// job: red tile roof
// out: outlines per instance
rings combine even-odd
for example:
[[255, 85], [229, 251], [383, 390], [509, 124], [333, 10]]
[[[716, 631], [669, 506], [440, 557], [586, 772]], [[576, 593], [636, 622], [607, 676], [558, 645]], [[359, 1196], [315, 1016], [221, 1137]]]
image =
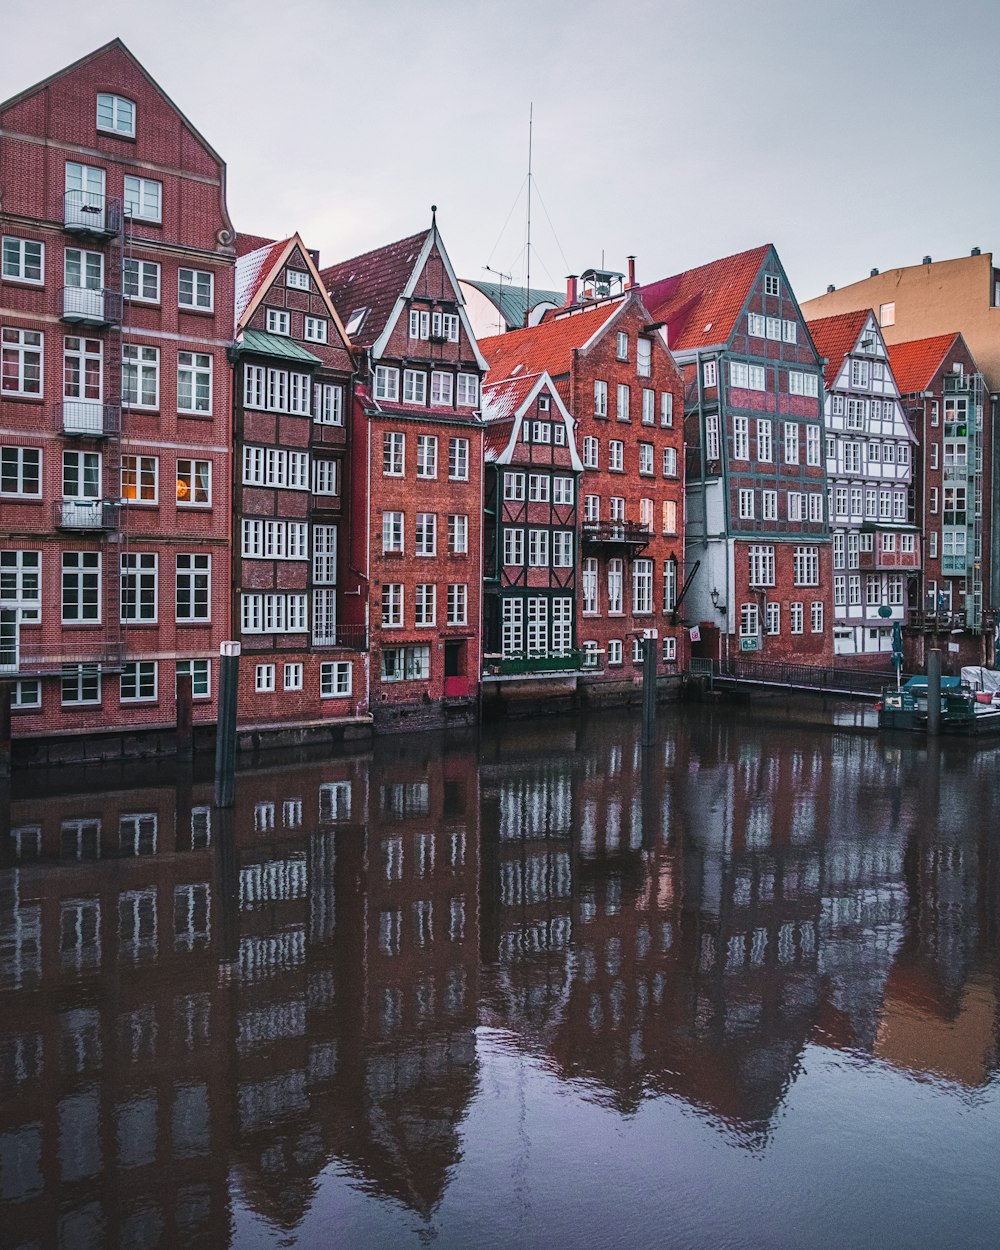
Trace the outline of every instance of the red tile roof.
[[240, 257], [277, 241], [264, 236], [257, 236], [249, 234], [237, 233], [235, 242], [236, 256]]
[[537, 326], [480, 339], [479, 346], [488, 363], [491, 381], [510, 378], [517, 368], [519, 373], [535, 375], [547, 370], [553, 378], [569, 372], [572, 351], [582, 346], [600, 330], [621, 305], [621, 298], [613, 301], [604, 301], [591, 307], [584, 305], [579, 312], [568, 315], [552, 315]]
[[726, 342], [732, 334], [737, 318], [744, 306], [772, 245], [765, 244], [751, 250], [721, 259], [642, 287], [641, 292], [645, 305], [656, 319], [667, 323], [669, 347], [673, 350], [689, 350]]
[[807, 325], [819, 354], [826, 357], [828, 362], [825, 371], [825, 384], [828, 389], [832, 388], [845, 356], [855, 348], [865, 325], [872, 314], [868, 308], [808, 321]]
[[406, 238], [324, 269], [320, 272], [342, 321], [346, 325], [355, 311], [364, 308], [369, 309], [360, 327], [351, 337], [353, 342], [365, 346], [371, 346], [384, 330], [396, 302], [406, 286], [418, 257], [427, 239], [428, 228]]
[[917, 340], [888, 345], [889, 359], [901, 395], [912, 395], [926, 390], [941, 366], [945, 356], [954, 343], [959, 332], [955, 331], [949, 333]]
[[266, 243], [263, 246], [238, 257], [236, 267], [235, 313], [237, 326], [263, 283], [270, 278], [274, 266], [290, 239]]

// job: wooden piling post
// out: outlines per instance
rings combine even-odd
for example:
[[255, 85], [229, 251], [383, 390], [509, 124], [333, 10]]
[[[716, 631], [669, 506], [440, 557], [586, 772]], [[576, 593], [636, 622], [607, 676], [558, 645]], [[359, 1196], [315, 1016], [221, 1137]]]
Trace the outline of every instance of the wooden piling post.
[[642, 735], [641, 744], [643, 748], [652, 747], [656, 742], [656, 690], [657, 640], [656, 631], [649, 631], [642, 641], [643, 655], [642, 708]]
[[220, 676], [216, 738], [215, 783], [215, 806], [221, 808], [232, 807], [234, 799], [238, 679], [240, 642], [226, 641], [220, 646]]
[[0, 779], [10, 778], [12, 767], [12, 683], [8, 681], [0, 681]]
[[178, 761], [184, 763], [191, 762], [193, 758], [193, 703], [192, 677], [189, 673], [176, 675], [176, 755]]
[[927, 662], [927, 731], [929, 736], [939, 736], [941, 731], [941, 684], [942, 654], [939, 648], [933, 648], [928, 651]]

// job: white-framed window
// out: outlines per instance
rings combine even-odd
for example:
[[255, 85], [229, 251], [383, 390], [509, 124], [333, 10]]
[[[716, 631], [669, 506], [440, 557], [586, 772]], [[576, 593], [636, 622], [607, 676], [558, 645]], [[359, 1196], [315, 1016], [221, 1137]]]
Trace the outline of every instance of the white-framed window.
[[740, 620], [739, 633], [741, 637], [758, 637], [760, 633], [759, 605], [755, 603], [745, 603], [740, 605]]
[[642, 391], [642, 404], [641, 423], [644, 425], [655, 425], [656, 421], [656, 391], [645, 387]]
[[307, 271], [300, 270], [288, 267], [286, 270], [286, 285], [290, 288], [309, 291], [310, 287], [310, 277]]
[[654, 475], [654, 449], [653, 444], [642, 442], [638, 444], [639, 462], [639, 475], [650, 476]]
[[749, 584], [755, 587], [775, 585], [775, 549], [773, 545], [754, 544], [748, 548], [749, 568]]
[[621, 666], [623, 662], [623, 642], [619, 639], [610, 639], [607, 645], [607, 657], [609, 666]]
[[349, 697], [352, 693], [352, 664], [348, 661], [321, 662], [320, 669], [320, 698], [338, 698]]
[[[846, 607], [847, 598], [846, 577], [842, 574], [834, 575], [834, 607]], [[801, 629], [797, 632], [802, 632]]]
[[119, 687], [119, 701], [123, 703], [156, 701], [158, 694], [158, 663], [154, 661], [134, 661], [125, 664], [121, 673]]
[[158, 589], [158, 556], [154, 553], [128, 553], [120, 556], [120, 619], [122, 623], [155, 623], [157, 619]]
[[505, 501], [524, 501], [526, 488], [526, 477], [525, 473], [505, 471], [503, 482], [503, 496]]
[[634, 614], [650, 614], [653, 609], [653, 560], [648, 558], [638, 558], [633, 563], [633, 600], [632, 609]]
[[621, 361], [628, 361], [628, 343], [629, 341], [627, 332], [619, 331], [616, 337], [616, 358]]
[[705, 388], [715, 388], [718, 383], [718, 368], [717, 361], [710, 360], [703, 363], [702, 369], [703, 377], [703, 384]]
[[766, 521], [774, 521], [778, 519], [778, 494], [776, 490], [770, 489], [766, 489], [762, 491], [762, 519]]
[[524, 529], [505, 527], [503, 531], [504, 553], [504, 565], [512, 567], [522, 567], [524, 563]]
[[449, 514], [448, 519], [448, 549], [450, 555], [468, 555], [468, 514]]
[[179, 458], [177, 462], [177, 481], [176, 485], [177, 503], [178, 507], [210, 507], [212, 499], [212, 462], [207, 460]]
[[773, 463], [773, 427], [771, 419], [761, 418], [756, 422], [757, 442], [757, 459], [762, 462]]
[[338, 534], [336, 525], [315, 524], [312, 528], [312, 572], [314, 585], [335, 585], [337, 580], [337, 540]]
[[241, 594], [241, 629], [244, 634], [276, 633], [301, 633], [307, 631], [307, 596], [303, 593], [253, 593]]
[[123, 137], [136, 138], [136, 106], [134, 102], [124, 97], [109, 93], [98, 93], [96, 99], [96, 125], [98, 130]]
[[741, 520], [752, 520], [755, 516], [755, 490], [742, 488], [738, 490], [738, 515]]
[[269, 663], [255, 665], [255, 692], [260, 693], [267, 693], [274, 692], [276, 687], [276, 665]]
[[608, 593], [608, 613], [621, 615], [623, 611], [623, 560], [619, 558], [613, 558], [608, 561], [607, 577]]
[[44, 242], [12, 236], [3, 236], [0, 245], [0, 276], [3, 280], [41, 286], [44, 282]]
[[436, 436], [430, 435], [417, 435], [417, 477], [423, 479], [436, 479], [438, 475], [438, 440]]
[[639, 377], [651, 377], [652, 353], [652, 340], [641, 335], [637, 339], [637, 373]]
[[642, 664], [644, 661], [644, 652], [643, 639], [633, 635], [632, 642], [632, 660], [633, 664]]
[[583, 443], [583, 463], [585, 468], [590, 468], [595, 469], [599, 467], [599, 441], [596, 437], [590, 436], [585, 436]]
[[794, 585], [799, 586], [819, 585], [819, 547], [795, 547], [793, 554], [793, 569]]
[[306, 341], [324, 344], [328, 341], [328, 320], [324, 318], [306, 315], [304, 319], [304, 337]]
[[123, 262], [123, 294], [126, 298], [137, 302], [160, 303], [160, 265], [153, 261], [125, 258]]
[[89, 704], [99, 704], [101, 700], [101, 670], [99, 664], [68, 664], [61, 667], [61, 703], [65, 706]]
[[195, 412], [201, 414], [211, 414], [212, 408], [213, 357], [207, 353], [196, 353], [181, 351], [178, 355], [177, 394], [177, 407], [179, 412]]
[[664, 477], [676, 477], [678, 464], [676, 447], [664, 447], [662, 454], [662, 473]]
[[458, 373], [457, 378], [457, 384], [456, 403], [458, 407], [464, 407], [475, 408], [479, 402], [479, 378], [476, 374]]
[[793, 491], [787, 493], [787, 512], [789, 521], [800, 522], [804, 519], [804, 501], [805, 497], [803, 492]]
[[296, 691], [301, 691], [303, 688], [303, 664], [300, 662], [288, 662], [283, 665], [283, 688], [285, 692]]
[[266, 326], [269, 333], [286, 337], [291, 335], [291, 324], [290, 313], [286, 310], [271, 308], [266, 308]]
[[605, 380], [596, 379], [594, 383], [594, 417], [605, 418], [608, 414], [608, 384]]
[[662, 658], [665, 663], [671, 663], [676, 661], [677, 655], [677, 638], [672, 636], [663, 638], [662, 654]]
[[790, 602], [789, 608], [790, 622], [790, 632], [793, 634], [800, 634], [804, 633], [804, 606], [801, 601]]
[[662, 532], [667, 535], [672, 535], [677, 533], [678, 504], [675, 500], [664, 500], [662, 503]]
[[101, 555], [96, 552], [64, 552], [61, 558], [61, 619], [63, 623], [99, 623], [101, 619], [101, 596], [100, 591], [101, 569]]
[[584, 560], [582, 567], [582, 611], [586, 614], [592, 614], [598, 612], [598, 559], [590, 557]]
[[402, 553], [404, 549], [404, 515], [402, 511], [382, 511], [382, 547], [383, 553]]
[[122, 347], [122, 368], [121, 387], [122, 401], [126, 406], [155, 409], [159, 406], [160, 353], [158, 348], [125, 343]]
[[616, 417], [618, 421], [625, 422], [630, 421], [630, 395], [631, 391], [628, 384], [618, 383], [616, 390]]
[[796, 321], [788, 319], [782, 320], [782, 338], [785, 343], [797, 343], [797, 333], [798, 325]]
[[764, 292], [766, 296], [776, 296], [780, 295], [780, 279], [778, 275], [770, 274], [764, 274]]
[[823, 632], [824, 624], [824, 605], [823, 601], [813, 601], [811, 605], [810, 617], [811, 623], [811, 632], [815, 634]]
[[468, 622], [468, 584], [461, 584], [449, 584], [447, 590], [447, 625], [452, 626], [465, 626]]
[[437, 553], [437, 515], [433, 513], [417, 512], [415, 526], [415, 554], [419, 557], [434, 557]]
[[585, 669], [595, 669], [599, 667], [600, 661], [600, 650], [598, 644], [595, 640], [588, 640], [583, 642], [582, 647], [583, 654], [582, 659], [582, 667]]
[[625, 521], [625, 498], [612, 496], [609, 500], [609, 517], [612, 522]]
[[776, 317], [768, 316], [766, 319], [766, 337], [771, 340], [780, 341], [782, 336], [782, 328], [781, 319]]
[[424, 370], [405, 369], [403, 373], [403, 403], [425, 406], [427, 402], [427, 374]]
[[549, 531], [545, 529], [533, 529], [528, 530], [528, 563], [530, 567], [547, 567], [549, 563]]
[[765, 318], [762, 314], [750, 312], [748, 315], [748, 335], [754, 337], [759, 337], [763, 338], [765, 335]]
[[568, 530], [554, 530], [553, 535], [553, 567], [570, 568], [573, 564], [573, 532]]
[[[788, 384], [789, 394], [794, 395], [813, 397], [818, 397], [818, 374], [791, 370], [788, 375]], [[794, 327], [795, 322], [787, 323]]]
[[180, 307], [211, 312], [214, 308], [214, 274], [210, 271], [205, 271], [181, 266], [178, 270], [178, 303]]
[[432, 583], [418, 583], [415, 588], [415, 599], [414, 610], [416, 627], [428, 627], [436, 625], [436, 585]]
[[454, 376], [451, 372], [433, 371], [431, 375], [431, 404], [435, 406], [453, 406]]
[[809, 424], [805, 426], [806, 446], [806, 465], [811, 466], [821, 466], [821, 456], [822, 452], [820, 426], [816, 424]]
[[459, 342], [459, 318], [457, 314], [441, 312], [433, 312], [431, 316], [431, 337], [451, 342]]
[[160, 223], [162, 219], [162, 184], [158, 181], [130, 175], [125, 175], [124, 180], [124, 209], [126, 215], [138, 220]]
[[553, 480], [553, 502], [557, 505], [572, 505], [575, 497], [575, 486], [573, 477], [557, 476]]
[[600, 496], [588, 494], [584, 498], [584, 521], [588, 523], [597, 523], [600, 519]]
[[321, 383], [313, 386], [313, 418], [315, 423], [339, 426], [343, 424], [343, 404], [344, 398], [343, 387], [338, 384]]
[[210, 620], [211, 595], [211, 555], [182, 553], [176, 555], [176, 576], [175, 599], [177, 621], [199, 621], [206, 622]]
[[808, 521], [820, 523], [824, 520], [823, 511], [823, 496], [822, 492], [809, 492], [807, 495]]
[[608, 445], [609, 471], [616, 472], [624, 472], [624, 445], [622, 441], [616, 440], [611, 440]]
[[7, 396], [20, 396], [39, 397], [43, 395], [44, 373], [44, 335], [40, 332], [5, 327], [0, 332], [0, 394]]
[[915, 535], [911, 533], [909, 534], [904, 534], [900, 536], [900, 549], [903, 554], [913, 554], [916, 550], [916, 542]]
[[375, 399], [391, 402], [397, 402], [399, 398], [399, 369], [387, 366], [378, 365], [375, 369], [374, 390]]
[[784, 463], [788, 464], [799, 464], [799, 427], [797, 423], [791, 422], [783, 422]]
[[207, 699], [211, 697], [211, 661], [207, 659], [195, 659], [191, 660], [177, 660], [175, 670], [176, 676], [190, 676], [192, 680], [192, 697], [196, 699]]
[[0, 606], [6, 611], [14, 611], [16, 623], [38, 622], [41, 618], [41, 553], [37, 551], [15, 550], [0, 550]]
[[388, 432], [383, 434], [383, 475], [401, 477], [404, 473], [405, 447], [405, 433], [399, 432]]
[[733, 416], [733, 459], [749, 461], [750, 457], [749, 428], [749, 419], [744, 416]]
[[768, 601], [765, 606], [765, 630], [768, 635], [779, 635], [781, 631], [780, 625], [781, 609], [780, 602]]
[[678, 564], [675, 559], [668, 559], [663, 561], [663, 612], [671, 612], [675, 610], [677, 598]]
[[673, 424], [673, 403], [674, 397], [671, 392], [661, 392], [660, 397], [660, 423], [662, 428], [672, 428]]
[[384, 628], [401, 628], [403, 623], [403, 585], [399, 583], [384, 583], [382, 589], [382, 604], [381, 623]]
[[871, 384], [871, 363], [868, 359], [852, 358], [851, 363], [851, 383], [852, 387], [868, 388]]
[[430, 336], [430, 311], [411, 308], [409, 312], [409, 338], [414, 339], [420, 339], [427, 340]]
[[449, 442], [449, 480], [458, 481], [467, 481], [469, 477], [469, 439], [464, 437], [450, 437]]
[[546, 474], [528, 474], [528, 498], [530, 502], [549, 502], [550, 496], [551, 478]]
[[705, 449], [707, 462], [719, 461], [721, 452], [720, 439], [720, 420], [718, 414], [710, 414], [705, 417]]

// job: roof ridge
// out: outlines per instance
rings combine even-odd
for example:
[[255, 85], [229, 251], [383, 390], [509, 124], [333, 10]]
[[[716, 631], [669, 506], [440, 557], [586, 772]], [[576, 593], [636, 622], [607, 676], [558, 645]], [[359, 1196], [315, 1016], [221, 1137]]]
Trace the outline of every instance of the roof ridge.
[[424, 239], [433, 227], [427, 227], [422, 230], [370, 249], [366, 251], [324, 267], [320, 272], [322, 277], [336, 269], [341, 269], [347, 266], [369, 258], [418, 239]]

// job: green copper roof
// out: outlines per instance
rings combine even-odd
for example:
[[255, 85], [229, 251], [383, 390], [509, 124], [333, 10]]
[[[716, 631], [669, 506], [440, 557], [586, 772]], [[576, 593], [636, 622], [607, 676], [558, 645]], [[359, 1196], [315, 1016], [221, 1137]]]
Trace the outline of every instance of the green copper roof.
[[258, 353], [313, 364], [322, 364], [321, 360], [289, 338], [250, 329], [243, 331], [241, 351]]
[[541, 303], [553, 304], [557, 309], [565, 303], [565, 292], [561, 292], [532, 288], [530, 292], [530, 303], [527, 288], [477, 280], [463, 279], [471, 286], [477, 289], [499, 309], [508, 327], [512, 329], [521, 328], [525, 323], [525, 309], [533, 310]]

